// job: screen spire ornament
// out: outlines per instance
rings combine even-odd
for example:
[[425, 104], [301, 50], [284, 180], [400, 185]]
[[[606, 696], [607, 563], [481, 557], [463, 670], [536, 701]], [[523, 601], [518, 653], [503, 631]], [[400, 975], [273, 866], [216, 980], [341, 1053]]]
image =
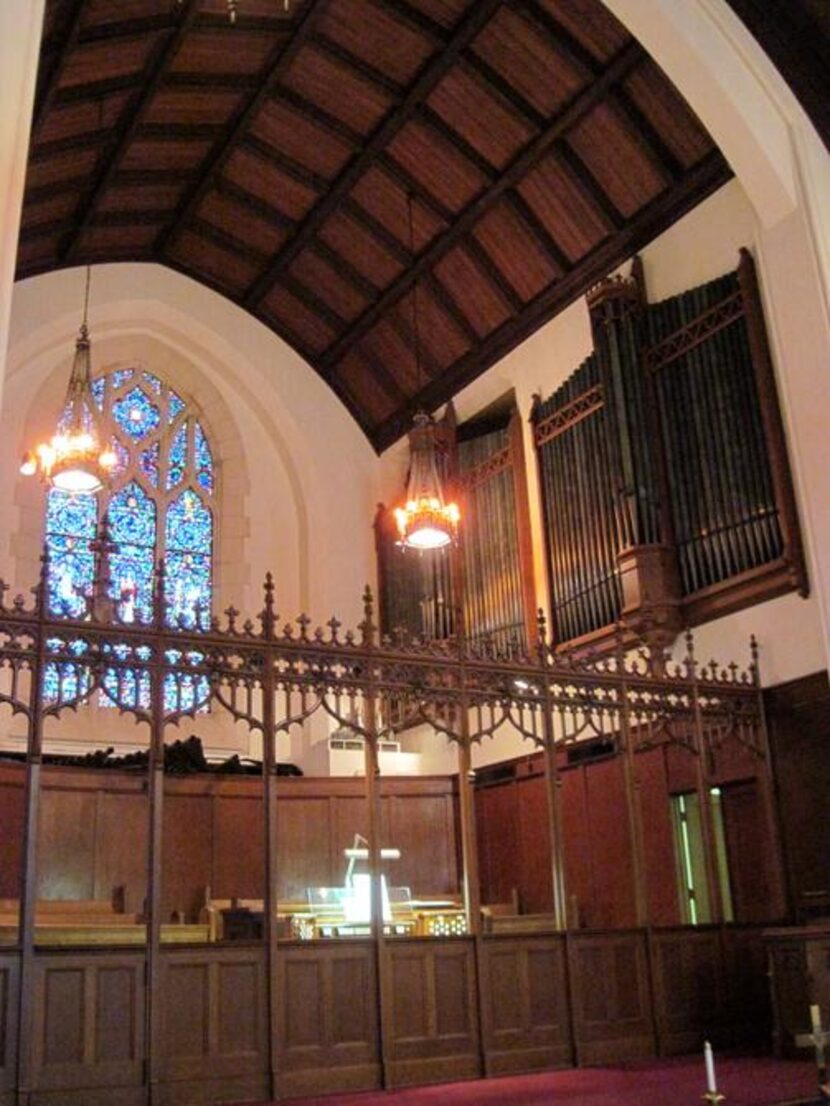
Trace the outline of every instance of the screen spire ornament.
[[40, 444], [24, 456], [19, 470], [25, 475], [39, 474], [43, 480], [53, 487], [73, 495], [87, 495], [97, 493], [108, 480], [118, 460], [109, 443], [103, 443], [98, 412], [91, 388], [90, 343], [87, 317], [89, 300], [90, 270], [87, 266], [83, 319], [76, 342], [75, 354], [62, 415], [55, 433], [49, 441]]
[[[445, 548], [456, 540], [461, 513], [456, 503], [445, 501], [436, 455], [435, 425], [431, 416], [423, 410], [418, 410], [414, 416], [410, 439], [411, 457], [405, 504], [394, 511], [399, 536], [398, 545], [422, 551]], [[412, 323], [416, 377], [416, 387], [420, 392], [421, 368], [418, 310], [418, 282], [416, 276], [412, 293]], [[410, 192], [408, 199], [410, 253], [414, 262], [413, 196]]]

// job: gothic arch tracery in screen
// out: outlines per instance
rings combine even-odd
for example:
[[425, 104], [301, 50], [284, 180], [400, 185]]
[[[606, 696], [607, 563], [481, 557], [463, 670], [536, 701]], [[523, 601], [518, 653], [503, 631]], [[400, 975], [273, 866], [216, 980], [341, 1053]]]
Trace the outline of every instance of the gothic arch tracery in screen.
[[[111, 486], [94, 496], [72, 496], [53, 488], [47, 495], [45, 535], [49, 554], [49, 609], [54, 616], [83, 617], [94, 576], [94, 556], [91, 547], [101, 517], [107, 516], [115, 549], [110, 556], [111, 596], [118, 601], [121, 620], [147, 622], [152, 618], [153, 576], [156, 562], [163, 556], [166, 567], [166, 620], [172, 625], [209, 624], [213, 587], [215, 465], [209, 441], [196, 409], [158, 376], [138, 368], [119, 368], [96, 378], [92, 387], [107, 436], [111, 436], [118, 462]], [[129, 707], [148, 692], [139, 676], [133, 681], [105, 680], [109, 696], [101, 696], [100, 702], [115, 701]], [[47, 670], [45, 694], [50, 699], [62, 678], [56, 663]]]

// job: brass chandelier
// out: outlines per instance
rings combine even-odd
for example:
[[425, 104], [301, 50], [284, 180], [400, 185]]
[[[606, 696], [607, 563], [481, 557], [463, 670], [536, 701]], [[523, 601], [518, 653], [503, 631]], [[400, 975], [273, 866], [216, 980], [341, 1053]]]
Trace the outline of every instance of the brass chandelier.
[[[445, 501], [436, 455], [435, 425], [432, 417], [421, 409], [414, 416], [414, 425], [410, 435], [411, 458], [405, 505], [396, 509], [394, 513], [399, 535], [398, 545], [420, 551], [442, 549], [456, 541], [461, 511], [456, 503]], [[412, 294], [412, 324], [416, 378], [416, 386], [420, 391], [421, 371], [418, 308], [418, 281], [415, 277]], [[413, 197], [410, 192], [408, 199], [410, 254], [414, 260]]]
[[63, 411], [55, 433], [49, 441], [41, 443], [24, 455], [20, 468], [23, 475], [39, 475], [48, 485], [73, 495], [95, 494], [108, 480], [118, 460], [111, 446], [103, 441], [98, 410], [91, 390], [89, 329], [87, 320], [91, 269], [87, 266], [83, 319], [76, 342], [75, 353]]

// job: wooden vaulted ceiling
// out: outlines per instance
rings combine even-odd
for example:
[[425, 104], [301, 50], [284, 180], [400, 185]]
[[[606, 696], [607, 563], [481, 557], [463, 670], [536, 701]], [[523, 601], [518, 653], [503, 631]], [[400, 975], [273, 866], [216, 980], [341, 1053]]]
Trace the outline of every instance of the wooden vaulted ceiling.
[[[404, 433], [417, 406], [437, 407], [601, 277], [728, 178], [729, 169], [707, 133], [659, 68], [598, 0], [288, 0], [239, 0], [236, 24], [229, 25], [226, 0], [48, 0], [17, 267], [20, 278], [68, 265], [123, 260], [161, 262], [216, 288], [284, 337], [339, 394], [378, 450]], [[422, 369], [414, 356], [413, 293], [417, 297]], [[414, 249], [410, 249], [408, 196], [413, 202]]]

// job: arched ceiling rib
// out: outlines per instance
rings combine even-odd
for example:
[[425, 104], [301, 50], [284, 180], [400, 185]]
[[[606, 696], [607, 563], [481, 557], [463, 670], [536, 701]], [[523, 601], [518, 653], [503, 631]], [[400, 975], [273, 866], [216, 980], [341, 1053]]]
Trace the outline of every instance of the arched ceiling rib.
[[[405, 432], [416, 405], [437, 407], [614, 266], [727, 179], [730, 171], [708, 135], [659, 69], [598, 0], [294, 0], [240, 0], [236, 26], [228, 25], [225, 0], [48, 0], [18, 263], [19, 277], [85, 261], [157, 261], [181, 270], [226, 294], [285, 338], [338, 393], [379, 450]], [[423, 372], [415, 372], [411, 298], [417, 286]], [[415, 247], [410, 252], [407, 195], [414, 201]]]

